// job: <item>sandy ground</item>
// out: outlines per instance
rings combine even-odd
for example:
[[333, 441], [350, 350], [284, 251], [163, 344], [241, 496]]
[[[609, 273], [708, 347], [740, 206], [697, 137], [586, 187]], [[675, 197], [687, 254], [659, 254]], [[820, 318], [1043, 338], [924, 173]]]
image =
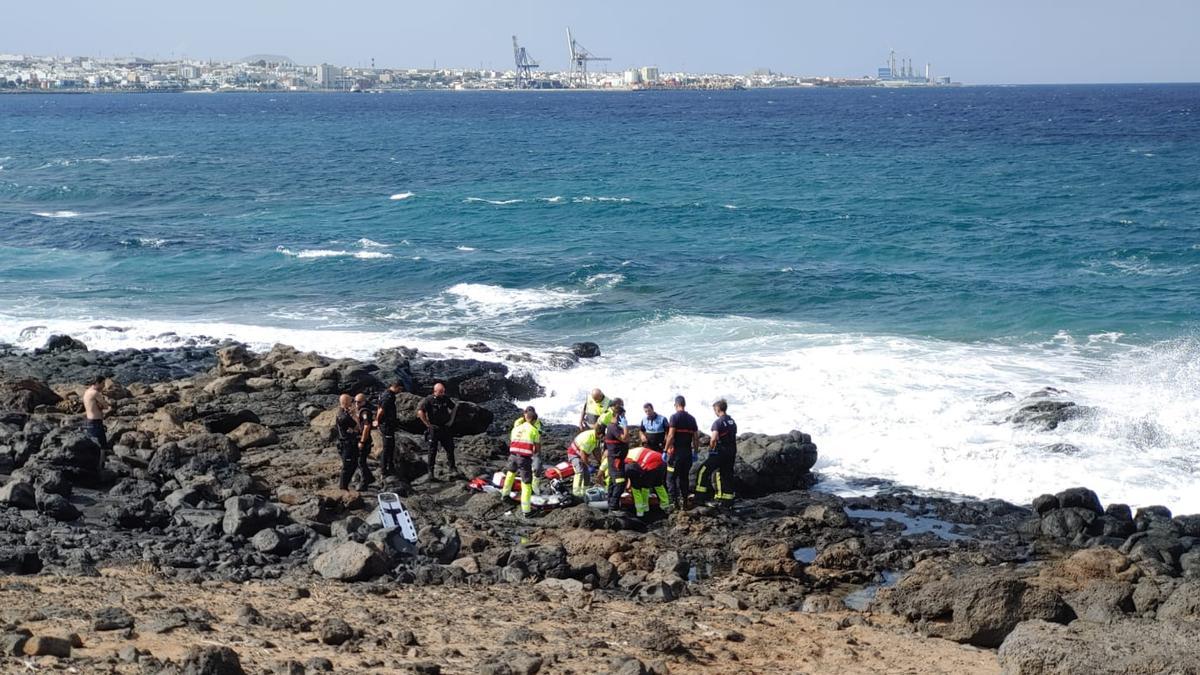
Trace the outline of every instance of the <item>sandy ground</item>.
[[[101, 577], [9, 577], [0, 581], [0, 619], [32, 630], [35, 635], [78, 635], [83, 643], [70, 663], [52, 658], [0, 657], [0, 671], [8, 674], [72, 669], [81, 673], [141, 673], [140, 666], [117, 658], [120, 648], [132, 645], [161, 659], [179, 660], [194, 645], [227, 645], [237, 651], [248, 673], [272, 672], [288, 659], [303, 664], [312, 657], [326, 657], [343, 673], [488, 672], [487, 664], [511, 663], [524, 672], [539, 657], [541, 673], [591, 673], [616, 671], [632, 656], [657, 671], [679, 673], [999, 673], [994, 652], [918, 636], [896, 618], [853, 613], [809, 615], [792, 612], [739, 611], [690, 596], [668, 604], [649, 605], [527, 585], [472, 589], [316, 582], [185, 583], [165, 580], [135, 568], [106, 569]], [[192, 624], [156, 634], [154, 622], [175, 608], [208, 610], [210, 630]], [[132, 631], [93, 631], [93, 612], [111, 606], [126, 608], [137, 622]], [[343, 619], [361, 635], [337, 647], [321, 643], [321, 623], [332, 617]], [[262, 615], [250, 625], [245, 625], [247, 603]]]

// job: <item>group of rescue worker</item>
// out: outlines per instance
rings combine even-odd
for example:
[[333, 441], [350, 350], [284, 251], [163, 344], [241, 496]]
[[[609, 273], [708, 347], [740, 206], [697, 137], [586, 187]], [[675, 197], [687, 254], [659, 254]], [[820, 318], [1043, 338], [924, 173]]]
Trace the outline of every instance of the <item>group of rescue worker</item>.
[[[627, 489], [638, 517], [648, 515], [654, 495], [661, 510], [684, 509], [711, 496], [719, 504], [728, 504], [734, 497], [732, 485], [736, 451], [737, 425], [728, 414], [724, 398], [712, 404], [716, 420], [711, 427], [708, 456], [699, 469], [694, 490], [689, 478], [701, 444], [699, 427], [694, 416], [687, 412], [684, 396], [674, 397], [674, 413], [668, 418], [658, 413], [650, 403], [644, 404], [642, 421], [636, 425], [629, 424], [624, 403], [620, 398], [609, 399], [600, 389], [594, 389], [585, 401], [578, 423], [579, 431], [567, 448], [567, 459], [573, 470], [571, 494], [583, 499], [594, 480], [606, 486], [609, 509], [617, 510]], [[360, 475], [359, 490], [368, 490], [375, 481], [367, 462], [372, 450], [372, 431], [378, 429], [384, 442], [380, 455], [380, 471], [396, 477], [407, 486], [406, 463], [396, 461], [397, 395], [406, 388], [402, 382], [393, 382], [375, 404], [363, 394], [340, 396], [335, 426], [342, 463], [338, 487], [347, 491], [356, 472]], [[513, 423], [509, 440], [509, 458], [500, 491], [501, 497], [507, 499], [520, 479], [519, 501], [522, 515], [533, 512], [533, 496], [539, 492], [542, 469], [541, 456], [543, 425], [532, 405]], [[462, 477], [455, 464], [453, 424], [457, 407], [441, 382], [418, 405], [417, 416], [426, 427], [429, 481], [439, 481], [436, 458], [440, 447], [445, 452], [451, 477]]]
[[[572, 493], [582, 499], [592, 481], [594, 462], [597, 476], [607, 488], [609, 510], [617, 510], [627, 489], [638, 517], [645, 517], [650, 510], [652, 492], [662, 510], [686, 509], [695, 500], [689, 476], [700, 447], [700, 432], [695, 417], [686, 411], [686, 400], [682, 395], [674, 398], [674, 413], [669, 419], [657, 413], [650, 402], [643, 406], [644, 418], [636, 427], [628, 423], [623, 399], [610, 399], [599, 389], [594, 389], [585, 402], [578, 423], [579, 432], [567, 448], [567, 458], [573, 470]], [[727, 402], [723, 399], [712, 404], [716, 419], [711, 428], [708, 457], [698, 471], [695, 494], [702, 501], [711, 496], [720, 504], [728, 504], [734, 497], [732, 485], [736, 451], [737, 425], [727, 412]], [[514, 423], [510, 436], [510, 460], [500, 492], [502, 499], [508, 498], [518, 477], [521, 481], [520, 500], [522, 514], [528, 515], [533, 511], [532, 498], [539, 488], [541, 469], [540, 459], [542, 426], [532, 405]], [[636, 429], [638, 443], [632, 443], [632, 432]]]

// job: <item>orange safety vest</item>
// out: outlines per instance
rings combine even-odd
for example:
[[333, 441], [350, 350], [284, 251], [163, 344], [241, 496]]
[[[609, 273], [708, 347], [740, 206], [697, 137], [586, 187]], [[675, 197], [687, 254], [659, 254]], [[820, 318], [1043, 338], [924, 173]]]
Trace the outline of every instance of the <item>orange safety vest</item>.
[[637, 465], [644, 471], [653, 471], [663, 466], [662, 454], [655, 450], [645, 447], [638, 447], [630, 450], [626, 456], [626, 461]]

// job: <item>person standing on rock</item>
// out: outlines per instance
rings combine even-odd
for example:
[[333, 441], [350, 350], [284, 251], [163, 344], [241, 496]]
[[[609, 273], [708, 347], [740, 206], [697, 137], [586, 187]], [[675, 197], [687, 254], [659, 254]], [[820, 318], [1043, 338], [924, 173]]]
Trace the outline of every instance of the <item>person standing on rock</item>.
[[606, 460], [609, 509], [614, 512], [620, 507], [620, 500], [625, 488], [625, 482], [623, 470], [623, 463], [628, 450], [628, 429], [625, 423], [623, 407], [619, 399], [611, 407], [611, 420], [606, 427], [604, 440]]
[[339, 484], [340, 490], [347, 491], [358, 464], [358, 453], [359, 431], [354, 406], [354, 399], [348, 394], [342, 394], [339, 398], [339, 409], [335, 421], [335, 429], [337, 436], [338, 452], [342, 462]]
[[686, 399], [680, 395], [674, 398], [675, 412], [670, 419], [665, 444], [668, 453], [667, 482], [667, 490], [676, 509], [685, 509], [691, 494], [690, 473], [695, 455], [699, 447], [698, 425], [694, 417], [686, 411]]
[[696, 493], [706, 499], [710, 491], [719, 504], [729, 504], [734, 498], [732, 485], [736, 455], [737, 424], [727, 413], [728, 404], [724, 398], [713, 403], [713, 411], [717, 418], [712, 425], [709, 453], [698, 474]]
[[394, 475], [403, 483], [407, 483], [407, 477], [405, 472], [397, 467], [395, 456], [396, 436], [398, 421], [396, 402], [396, 397], [403, 389], [402, 382], [394, 381], [384, 392], [380, 398], [380, 403], [374, 424], [380, 431], [383, 441], [383, 445], [380, 460], [380, 469], [383, 476]]
[[372, 430], [376, 414], [374, 408], [364, 393], [360, 393], [355, 396], [356, 419], [359, 427], [358, 452], [358, 465], [361, 482], [359, 488], [361, 492], [367, 490], [373, 482], [373, 476], [369, 468], [368, 461], [373, 443]]
[[652, 404], [647, 402], [643, 405], [644, 417], [639, 427], [640, 439], [643, 445], [659, 452], [664, 452], [666, 438], [668, 431], [668, 422], [667, 418], [657, 413]]
[[603, 414], [610, 409], [612, 402], [604, 394], [600, 388], [593, 389], [582, 410], [578, 428], [583, 431], [593, 427], [600, 419]]
[[84, 433], [97, 443], [100, 449], [98, 469], [103, 469], [105, 458], [105, 453], [109, 448], [106, 429], [104, 423], [105, 413], [111, 409], [111, 405], [103, 394], [102, 389], [106, 380], [105, 376], [96, 376], [89, 381], [83, 396], [83, 403], [85, 414]]
[[510, 451], [509, 464], [501, 490], [501, 500], [506, 499], [512, 490], [515, 479], [519, 473], [521, 481], [520, 502], [522, 515], [528, 517], [532, 512], [532, 495], [537, 486], [538, 478], [534, 471], [534, 461], [540, 452], [541, 442], [541, 427], [536, 410], [531, 405], [524, 410], [522, 419], [515, 424], [510, 435]]
[[456, 467], [454, 438], [452, 430], [452, 425], [457, 405], [446, 393], [445, 385], [439, 382], [434, 385], [432, 395], [425, 398], [420, 403], [417, 414], [426, 427], [425, 436], [428, 442], [429, 481], [434, 482], [439, 480], [436, 470], [436, 460], [439, 446], [444, 449], [447, 457], [449, 475], [453, 477], [461, 475]]

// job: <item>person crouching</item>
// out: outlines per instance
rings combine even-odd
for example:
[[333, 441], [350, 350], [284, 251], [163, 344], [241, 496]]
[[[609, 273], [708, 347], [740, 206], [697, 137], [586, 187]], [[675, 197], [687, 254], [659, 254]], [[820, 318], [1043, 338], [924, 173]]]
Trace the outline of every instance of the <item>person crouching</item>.
[[572, 487], [572, 494], [577, 497], [583, 497], [587, 487], [591, 482], [591, 467], [592, 459], [604, 435], [604, 427], [597, 422], [594, 428], [586, 430], [577, 434], [567, 450], [567, 457], [574, 471]]
[[645, 517], [650, 508], [650, 492], [652, 488], [658, 497], [660, 508], [665, 511], [670, 509], [670, 498], [665, 486], [667, 467], [662, 453], [654, 449], [643, 446], [628, 450], [624, 462], [624, 475], [629, 484], [629, 489], [634, 503], [636, 515], [640, 518]]
[[507, 498], [512, 490], [514, 481], [519, 473], [521, 481], [520, 503], [522, 516], [529, 516], [532, 511], [532, 496], [537, 484], [537, 477], [534, 471], [534, 462], [540, 450], [541, 440], [541, 430], [536, 410], [531, 406], [526, 408], [522, 418], [517, 420], [510, 435], [510, 454], [508, 467], [501, 491], [501, 499]]

